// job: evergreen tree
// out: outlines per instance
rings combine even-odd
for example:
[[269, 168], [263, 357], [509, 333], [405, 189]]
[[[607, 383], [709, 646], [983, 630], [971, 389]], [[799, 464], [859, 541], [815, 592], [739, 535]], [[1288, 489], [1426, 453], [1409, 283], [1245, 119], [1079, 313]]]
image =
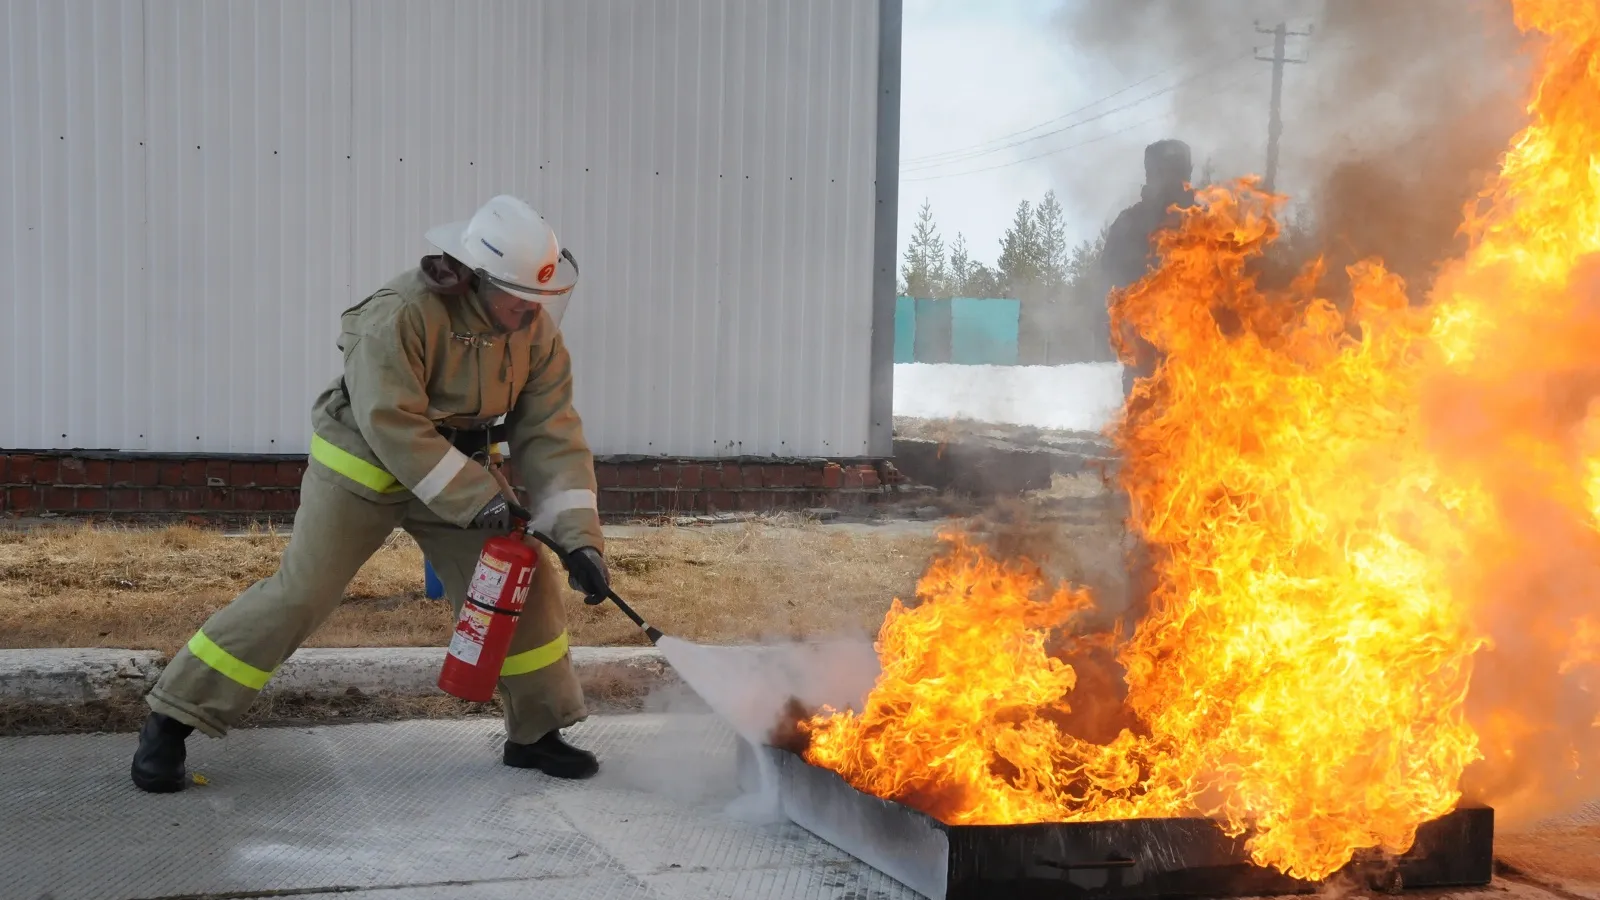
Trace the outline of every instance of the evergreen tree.
[[947, 291], [952, 296], [981, 296], [970, 293], [969, 288], [975, 265], [970, 257], [966, 241], [963, 234], [959, 232], [950, 250]]
[[1094, 278], [1099, 268], [1109, 230], [1108, 224], [1101, 231], [1094, 241], [1084, 240], [1073, 248], [1064, 265], [1065, 283], [1070, 286], [1082, 285]]
[[1013, 296], [1032, 289], [1037, 283], [1042, 272], [1040, 243], [1037, 220], [1031, 204], [1024, 200], [1019, 202], [1012, 225], [1006, 230], [1001, 242], [1001, 251], [997, 261], [1000, 279], [1006, 293]]
[[1039, 286], [1052, 296], [1067, 283], [1068, 250], [1064, 212], [1053, 190], [1048, 190], [1035, 209], [1036, 235], [1038, 250]]
[[981, 263], [974, 263], [961, 292], [961, 296], [984, 299], [1000, 298], [1005, 296], [1001, 278], [997, 271]]
[[931, 204], [926, 198], [919, 212], [903, 263], [901, 272], [907, 296], [923, 298], [948, 297], [946, 267], [944, 243], [938, 232], [931, 210]]

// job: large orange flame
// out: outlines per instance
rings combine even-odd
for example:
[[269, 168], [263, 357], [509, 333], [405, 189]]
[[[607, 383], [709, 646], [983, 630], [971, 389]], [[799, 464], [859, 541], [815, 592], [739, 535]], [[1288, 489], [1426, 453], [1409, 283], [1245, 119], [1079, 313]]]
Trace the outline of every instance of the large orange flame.
[[1113, 300], [1113, 313], [1162, 353], [1160, 370], [1138, 386], [1117, 432], [1133, 524], [1153, 549], [1156, 586], [1149, 613], [1119, 650], [1137, 726], [1102, 744], [1073, 737], [1068, 726], [1077, 674], [1069, 661], [1093, 639], [1074, 635], [1091, 601], [1084, 592], [1046, 587], [1030, 565], [1000, 562], [957, 538], [920, 581], [917, 606], [894, 605], [879, 635], [884, 671], [861, 713], [825, 711], [807, 723], [810, 762], [836, 769], [858, 788], [909, 803], [956, 824], [1208, 814], [1244, 834], [1254, 861], [1304, 878], [1325, 878], [1365, 848], [1403, 853], [1419, 825], [1456, 807], [1465, 784], [1505, 808], [1535, 807], [1600, 764], [1594, 687], [1571, 676], [1595, 664], [1600, 615], [1600, 266], [1600, 9], [1590, 0], [1516, 0], [1518, 26], [1543, 33], [1541, 78], [1527, 125], [1506, 153], [1498, 177], [1468, 215], [1471, 250], [1441, 273], [1428, 304], [1409, 305], [1405, 285], [1374, 259], [1351, 268], [1348, 310], [1316, 295], [1320, 263], [1281, 290], [1261, 286], [1254, 265], [1277, 236], [1280, 198], [1261, 193], [1253, 180], [1206, 192], [1158, 242], [1160, 268]]

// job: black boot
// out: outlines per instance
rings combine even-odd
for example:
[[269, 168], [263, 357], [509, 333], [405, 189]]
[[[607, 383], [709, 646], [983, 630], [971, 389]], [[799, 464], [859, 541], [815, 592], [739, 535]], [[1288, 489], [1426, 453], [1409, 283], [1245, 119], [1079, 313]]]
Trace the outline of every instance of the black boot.
[[131, 773], [134, 784], [143, 791], [154, 793], [168, 793], [180, 791], [186, 786], [185, 760], [186, 756], [185, 739], [194, 731], [193, 727], [162, 714], [152, 712], [143, 725], [139, 733], [140, 741], [133, 760]]
[[567, 744], [557, 731], [552, 731], [533, 744], [520, 744], [507, 741], [504, 746], [503, 760], [505, 765], [518, 768], [537, 769], [553, 777], [568, 779], [586, 779], [596, 774], [600, 768], [596, 755]]

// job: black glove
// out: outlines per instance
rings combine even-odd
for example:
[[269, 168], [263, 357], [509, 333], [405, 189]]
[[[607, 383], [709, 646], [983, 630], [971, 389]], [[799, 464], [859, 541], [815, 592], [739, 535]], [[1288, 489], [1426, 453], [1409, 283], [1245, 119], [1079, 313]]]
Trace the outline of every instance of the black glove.
[[604, 601], [610, 590], [608, 569], [603, 557], [599, 551], [591, 547], [582, 547], [568, 555], [566, 562], [569, 575], [569, 587], [584, 594], [586, 604], [595, 605]]
[[481, 529], [488, 529], [503, 532], [510, 531], [518, 520], [525, 522], [531, 519], [530, 513], [518, 505], [510, 502], [502, 494], [495, 494], [472, 520], [471, 527]]

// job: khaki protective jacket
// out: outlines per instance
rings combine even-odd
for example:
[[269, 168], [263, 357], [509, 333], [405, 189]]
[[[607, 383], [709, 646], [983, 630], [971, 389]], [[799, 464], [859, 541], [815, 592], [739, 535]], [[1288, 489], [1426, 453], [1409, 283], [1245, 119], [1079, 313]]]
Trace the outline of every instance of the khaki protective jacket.
[[380, 503], [404, 503], [414, 496], [447, 522], [466, 527], [499, 489], [493, 477], [437, 431], [439, 427], [479, 427], [505, 414], [511, 464], [529, 493], [534, 526], [570, 551], [582, 546], [605, 549], [597, 511], [593, 459], [573, 404], [570, 359], [556, 323], [542, 313], [531, 327], [510, 333], [496, 332], [466, 284], [441, 285], [438, 274], [451, 275], [435, 256], [397, 278], [343, 314], [339, 346], [344, 355], [344, 372], [320, 396], [314, 406], [311, 464], [337, 476], [337, 482], [361, 497]]

